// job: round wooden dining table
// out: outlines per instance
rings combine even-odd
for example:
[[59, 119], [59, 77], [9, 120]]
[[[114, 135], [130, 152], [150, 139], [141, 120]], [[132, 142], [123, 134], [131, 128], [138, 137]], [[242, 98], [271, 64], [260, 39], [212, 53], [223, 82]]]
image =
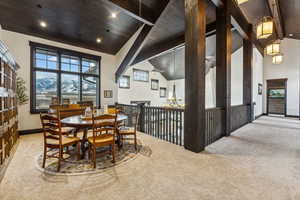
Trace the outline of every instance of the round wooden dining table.
[[[62, 119], [61, 122], [63, 126], [72, 127], [76, 128], [78, 130], [83, 130], [83, 136], [81, 144], [82, 155], [82, 159], [84, 158], [86, 150], [85, 145], [87, 138], [88, 129], [92, 129], [93, 124], [92, 121], [93, 120], [88, 120], [84, 119], [81, 115], [75, 115], [77, 116], [73, 116]], [[128, 116], [123, 114], [118, 114], [117, 117], [117, 121], [120, 122], [121, 122], [128, 119]]]

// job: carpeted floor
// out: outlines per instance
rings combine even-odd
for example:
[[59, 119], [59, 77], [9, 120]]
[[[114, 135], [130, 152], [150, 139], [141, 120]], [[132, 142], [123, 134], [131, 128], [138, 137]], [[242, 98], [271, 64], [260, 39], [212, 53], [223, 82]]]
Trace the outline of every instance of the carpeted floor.
[[139, 133], [139, 138], [145, 146], [151, 148], [152, 154], [142, 154], [131, 160], [115, 167], [104, 170], [100, 173], [75, 176], [55, 176], [42, 173], [36, 166], [36, 158], [42, 150], [42, 134], [30, 135], [21, 137], [20, 143], [5, 176], [0, 185], [0, 200], [79, 200], [84, 199], [91, 200], [96, 199], [123, 200], [148, 200], [152, 199], [159, 200], [189, 200], [193, 199], [198, 200], [300, 200], [300, 120], [262, 117], [260, 119], [236, 131], [230, 137], [224, 138], [209, 146], [204, 153], [197, 154], [187, 151], [183, 148]]

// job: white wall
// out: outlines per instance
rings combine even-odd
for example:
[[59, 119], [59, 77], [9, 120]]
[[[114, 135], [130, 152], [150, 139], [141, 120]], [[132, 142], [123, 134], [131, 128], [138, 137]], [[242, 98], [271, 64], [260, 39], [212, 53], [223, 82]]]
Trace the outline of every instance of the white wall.
[[[27, 93], [29, 96], [30, 92], [30, 50], [29, 41], [45, 44], [68, 49], [85, 53], [96, 55], [102, 57], [101, 64], [101, 104], [112, 104], [117, 101], [117, 84], [115, 84], [114, 75], [116, 68], [116, 58], [115, 56], [98, 52], [65, 44], [47, 40], [40, 38], [22, 34], [8, 31], [2, 29], [1, 34], [2, 38], [1, 39], [8, 47], [10, 51], [21, 68], [18, 72], [18, 76], [22, 77], [26, 81]], [[40, 128], [40, 124], [39, 115], [35, 114], [35, 115], [30, 114], [30, 104], [19, 107], [19, 129], [22, 130]], [[109, 99], [103, 99], [103, 90], [113, 90], [113, 98]]]
[[300, 40], [290, 39], [285, 38], [281, 44], [282, 52], [284, 55], [284, 59], [282, 64], [276, 65], [272, 64], [272, 59], [269, 55], [264, 57], [264, 86], [263, 105], [264, 111], [266, 114], [266, 80], [287, 78], [287, 115], [299, 115], [299, 82], [300, 76], [299, 72], [300, 64]]
[[259, 95], [258, 92], [258, 84], [263, 84], [263, 57], [255, 47], [253, 50], [253, 102], [257, 103], [256, 104], [254, 107], [254, 116], [258, 116], [262, 114], [263, 114], [263, 95]]
[[243, 104], [243, 48], [240, 48], [232, 54], [231, 59], [231, 105], [239, 105]]
[[[118, 102], [121, 103], [126, 104], [130, 104], [130, 101], [145, 101], [143, 100], [151, 101], [151, 105], [154, 106], [161, 106], [167, 103], [167, 98], [160, 98], [160, 94], [159, 90], [151, 90], [151, 79], [155, 79], [159, 80], [159, 87], [163, 87], [167, 88], [168, 86], [167, 80], [158, 72], [151, 72], [153, 68], [153, 66], [147, 61], [140, 63], [130, 67], [125, 73], [124, 75], [130, 76], [130, 89], [119, 88], [118, 91]], [[138, 69], [145, 70], [149, 71], [149, 82], [145, 82], [135, 81], [133, 79], [133, 68]], [[168, 95], [168, 90], [167, 93]]]

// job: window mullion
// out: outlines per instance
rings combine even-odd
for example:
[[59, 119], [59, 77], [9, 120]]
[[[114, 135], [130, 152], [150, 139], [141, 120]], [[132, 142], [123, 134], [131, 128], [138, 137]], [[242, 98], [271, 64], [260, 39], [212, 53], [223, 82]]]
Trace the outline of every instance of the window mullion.
[[59, 101], [62, 102], [61, 89], [61, 54], [60, 52], [56, 52], [58, 53], [58, 72], [56, 73], [58, 73], [57, 77], [58, 75], [57, 88], [57, 93]]
[[79, 67], [80, 77], [79, 75], [80, 81], [79, 79], [80, 87], [80, 92], [79, 90], [80, 94], [79, 93], [80, 96], [80, 101], [82, 101], [82, 96], [83, 98], [82, 91], [82, 81], [83, 77], [82, 70], [82, 57], [79, 57]]

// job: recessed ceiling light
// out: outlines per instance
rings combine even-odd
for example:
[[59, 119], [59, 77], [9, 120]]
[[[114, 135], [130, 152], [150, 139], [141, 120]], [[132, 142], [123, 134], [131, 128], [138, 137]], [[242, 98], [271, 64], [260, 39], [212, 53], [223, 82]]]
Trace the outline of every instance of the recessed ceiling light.
[[112, 13], [111, 16], [112, 18], [116, 18], [117, 16], [117, 14], [116, 13]]
[[47, 27], [47, 23], [44, 21], [40, 21], [40, 26], [44, 28]]
[[96, 41], [97, 43], [101, 43], [102, 39], [101, 41], [101, 38], [97, 38]]

